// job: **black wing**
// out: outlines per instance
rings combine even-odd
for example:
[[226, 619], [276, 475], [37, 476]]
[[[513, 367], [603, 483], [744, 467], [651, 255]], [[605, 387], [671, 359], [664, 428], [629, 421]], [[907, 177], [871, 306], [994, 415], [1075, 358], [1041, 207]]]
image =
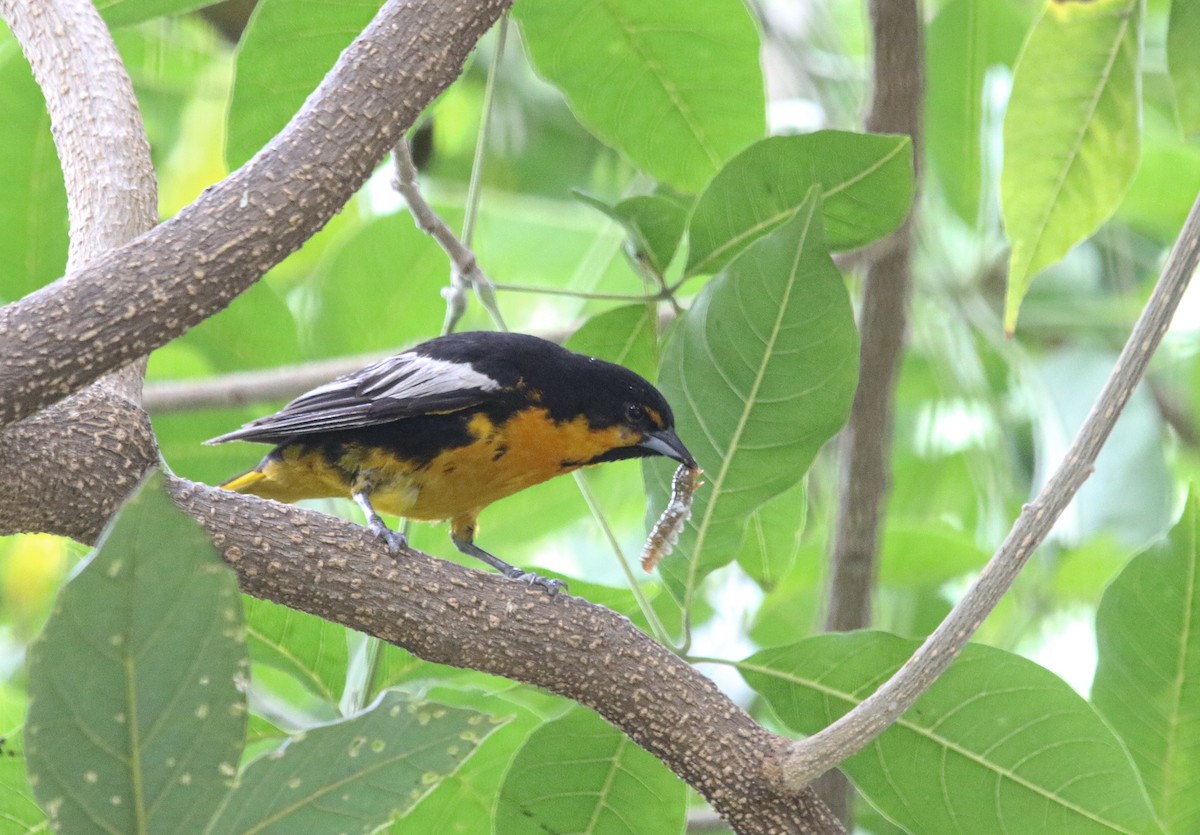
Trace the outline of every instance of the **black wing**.
[[281, 443], [292, 437], [373, 426], [425, 414], [454, 412], [485, 402], [491, 394], [504, 388], [500, 382], [463, 361], [436, 358], [416, 351], [409, 351], [378, 362], [301, 395], [275, 414], [257, 419], [234, 431], [207, 441], [210, 445], [235, 440]]

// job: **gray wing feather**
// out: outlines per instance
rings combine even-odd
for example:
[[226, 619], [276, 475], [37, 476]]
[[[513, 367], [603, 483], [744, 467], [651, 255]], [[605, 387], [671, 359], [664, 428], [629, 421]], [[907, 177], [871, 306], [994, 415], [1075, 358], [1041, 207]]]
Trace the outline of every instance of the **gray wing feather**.
[[240, 440], [280, 443], [292, 437], [372, 426], [425, 414], [457, 411], [483, 402], [489, 394], [502, 388], [499, 382], [464, 363], [436, 359], [410, 351], [378, 362], [301, 395], [278, 412], [251, 422], [237, 430], [205, 442], [211, 444]]

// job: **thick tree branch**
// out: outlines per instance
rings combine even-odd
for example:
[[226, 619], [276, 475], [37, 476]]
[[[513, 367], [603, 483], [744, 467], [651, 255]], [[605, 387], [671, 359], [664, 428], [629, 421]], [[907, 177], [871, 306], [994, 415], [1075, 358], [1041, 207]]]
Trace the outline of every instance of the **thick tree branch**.
[[[90, 0], [46, 0], [34, 12], [16, 0], [0, 0], [0, 14], [8, 21], [44, 93], [67, 190], [71, 237], [68, 269], [76, 269], [151, 228], [157, 220], [155, 183], [149, 148], [131, 84], [108, 31]], [[92, 536], [157, 459], [157, 446], [140, 403], [143, 364], [136, 362], [0, 433], [0, 531], [47, 530], [74, 536]], [[90, 490], [81, 473], [102, 482], [102, 489]]]
[[469, 51], [511, 1], [389, 0], [285, 129], [253, 159], [171, 219], [125, 247], [0, 311], [0, 426], [7, 425], [75, 391], [109, 371], [141, 357], [216, 312], [317, 231], [349, 199], [428, 102], [456, 78]]
[[[860, 317], [861, 348], [859, 382], [848, 423], [843, 433], [838, 508], [831, 553], [831, 576], [825, 628], [831, 632], [869, 627], [878, 566], [879, 544], [891, 479], [890, 453], [894, 419], [894, 394], [903, 349], [910, 289], [914, 218], [911, 214], [902, 227], [884, 244], [870, 252]], [[873, 100], [865, 122], [869, 131], [907, 134], [912, 137], [914, 162], [918, 175], [922, 144], [922, 116], [924, 97], [924, 71], [923, 28], [917, 0], [869, 0], [873, 46]], [[830, 772], [817, 786], [823, 800], [850, 827], [852, 789], [840, 772]]]
[[764, 730], [698, 671], [633, 627], [624, 616], [567, 594], [550, 597], [539, 590], [412, 551], [393, 557], [364, 528], [319, 513], [173, 479], [169, 487], [178, 505], [205, 526], [248, 593], [337, 622], [395, 644], [426, 660], [488, 672], [547, 689], [592, 708], [652, 753], [700, 792], [739, 833], [833, 833], [842, 829], [808, 790], [779, 790], [779, 759], [789, 741]]
[[1153, 292], [1124, 347], [1111, 374], [1066, 455], [1038, 496], [1024, 507], [1002, 545], [955, 608], [895, 675], [846, 715], [818, 733], [794, 744], [785, 762], [784, 775], [787, 786], [806, 785], [809, 781], [866, 746], [910, 708], [944, 671], [1009, 588], [1024, 565], [1093, 470], [1094, 461], [1155, 352], [1200, 261], [1200, 199], [1198, 195]]

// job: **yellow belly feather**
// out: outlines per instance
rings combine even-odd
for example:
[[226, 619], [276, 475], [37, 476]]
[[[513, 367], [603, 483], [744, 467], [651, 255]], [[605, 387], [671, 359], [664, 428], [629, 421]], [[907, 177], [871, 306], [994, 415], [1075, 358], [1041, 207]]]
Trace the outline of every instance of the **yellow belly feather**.
[[[416, 467], [382, 448], [346, 445], [347, 451], [339, 462], [341, 470], [330, 466], [320, 451], [296, 446], [285, 448], [281, 460], [269, 459], [261, 468], [233, 479], [222, 487], [286, 502], [309, 498], [348, 497], [355, 486], [367, 487], [373, 505], [379, 511], [418, 520], [437, 520], [473, 516], [492, 502], [579, 467], [582, 463], [614, 448], [634, 442], [625, 428], [591, 429], [583, 417], [557, 423], [550, 420], [545, 409], [522, 410], [501, 425], [495, 425], [482, 414], [475, 415], [467, 427], [476, 440], [467, 445], [442, 452], [426, 466]], [[342, 472], [357, 473], [356, 483], [346, 482]]]

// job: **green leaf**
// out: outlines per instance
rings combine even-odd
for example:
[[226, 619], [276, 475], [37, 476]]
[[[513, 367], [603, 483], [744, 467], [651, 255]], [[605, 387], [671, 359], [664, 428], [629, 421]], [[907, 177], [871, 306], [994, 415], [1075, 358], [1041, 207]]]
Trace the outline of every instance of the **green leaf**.
[[986, 73], [997, 65], [1011, 66], [1015, 61], [1025, 33], [1025, 22], [1013, 3], [990, 0], [953, 0], [942, 7], [929, 27], [927, 49], [929, 78], [926, 99], [926, 127], [928, 152], [947, 200], [956, 213], [972, 226], [976, 223], [980, 205], [981, 184], [984, 176], [983, 127], [985, 114], [984, 85]]
[[406, 340], [414, 343], [420, 336], [435, 337], [446, 307], [439, 290], [448, 282], [449, 260], [432, 238], [418, 229], [407, 211], [371, 220], [341, 242], [320, 263], [312, 279], [300, 295], [309, 314], [302, 330], [306, 356], [328, 357], [395, 349]]
[[249, 765], [206, 832], [218, 835], [241, 833], [305, 833], [311, 835], [357, 831], [370, 832], [408, 810], [472, 754], [495, 727], [495, 722], [477, 711], [412, 701], [401, 693], [388, 692], [366, 711], [344, 721], [311, 729], [295, 737], [272, 754]]
[[444, 703], [470, 706], [507, 719], [506, 723], [487, 738], [472, 757], [456, 772], [440, 782], [415, 808], [395, 823], [389, 831], [402, 835], [433, 833], [440, 835], [477, 835], [491, 831], [501, 799], [500, 790], [511, 762], [530, 734], [545, 721], [541, 711], [527, 703], [530, 696], [544, 698], [559, 707], [566, 701], [519, 686], [506, 687], [497, 679], [476, 674], [467, 677], [467, 682], [439, 680], [439, 685], [431, 691], [430, 697]]
[[248, 160], [284, 127], [333, 66], [340, 54], [365, 27], [379, 10], [379, 0], [345, 0], [335, 3], [298, 3], [291, 0], [259, 0], [239, 43], [233, 92], [228, 116], [226, 160], [231, 171]]
[[762, 505], [750, 515], [745, 538], [737, 558], [739, 564], [759, 586], [768, 591], [775, 588], [779, 582], [793, 567], [800, 551], [801, 539], [807, 521], [808, 499], [807, 484], [802, 482]]
[[26, 770], [26, 761], [22, 734], [19, 729], [9, 729], [0, 734], [0, 835], [17, 835], [21, 833], [41, 832], [47, 829], [46, 817], [35, 801]]
[[730, 156], [763, 135], [765, 126], [764, 88], [759, 62], [759, 36], [749, 11], [741, 0], [711, 0], [701, 6], [687, 0], [663, 0], [651, 4], [639, 0], [524, 0], [513, 7], [531, 60], [538, 73], [562, 90], [578, 119], [601, 140], [613, 146], [654, 177], [688, 193], [696, 193]]
[[1200, 502], [1193, 488], [1181, 519], [1166, 539], [1134, 558], [1106, 591], [1096, 616], [1098, 666], [1091, 694], [1096, 707], [1127, 745], [1159, 816], [1169, 833], [1200, 832], [1200, 641], [1196, 641], [1200, 623]]
[[678, 247], [688, 220], [688, 208], [680, 202], [660, 195], [647, 195], [631, 197], [612, 205], [583, 193], [576, 192], [576, 197], [604, 214], [623, 227], [629, 235], [628, 247], [634, 262], [645, 263], [657, 275], [662, 276], [671, 262]]
[[257, 663], [265, 663], [290, 674], [309, 690], [330, 704], [338, 704], [345, 680], [348, 662], [345, 628], [312, 615], [269, 602], [244, 597], [247, 642], [251, 659]]
[[[815, 185], [789, 222], [754, 243], [720, 275], [708, 283], [672, 333], [663, 358], [660, 386], [675, 411], [677, 432], [705, 471], [705, 485], [696, 491], [692, 518], [681, 535], [679, 547], [661, 563], [662, 576], [677, 599], [689, 607], [698, 582], [707, 574], [737, 558], [746, 518], [764, 503], [800, 482], [819, 449], [845, 423], [857, 381], [858, 357], [857, 334], [845, 286], [824, 247], [821, 235], [819, 189]], [[646, 470], [652, 508], [666, 507], [671, 462], [647, 461]]]
[[598, 833], [661, 835], [684, 832], [686, 820], [686, 787], [666, 766], [588, 709], [576, 707], [561, 718], [545, 724], [530, 735], [510, 767], [501, 791], [501, 800], [493, 831], [505, 835], [542, 835], [547, 832]]
[[[1119, 740], [1086, 702], [1058, 677], [1024, 658], [985, 645], [971, 645], [909, 712], [868, 747], [839, 766], [876, 808], [909, 831], [925, 833], [1038, 832], [1072, 835], [1076, 833], [1161, 833], [1135, 770]], [[793, 731], [813, 734], [870, 694], [908, 658], [919, 644], [877, 631], [820, 636], [756, 654], [740, 665], [744, 676]]]
[[1010, 334], [1015, 328], [1019, 307], [1035, 274], [1061, 258], [1073, 246], [1094, 232], [1115, 210], [1136, 172], [1139, 161], [1141, 92], [1139, 75], [1141, 7], [1139, 0], [1072, 0], [1050, 3], [1028, 37], [1015, 68], [1012, 93], [1004, 124], [1004, 161], [1001, 179], [1001, 202], [1007, 234], [1012, 244], [1004, 325]]
[[54, 614], [30, 652], [30, 708], [25, 732], [30, 771], [41, 806], [49, 811], [57, 829], [68, 832], [199, 832], [225, 795], [241, 751], [246, 722], [245, 701], [236, 683], [246, 666], [238, 588], [233, 574], [222, 562], [198, 524], [178, 511], [162, 488], [162, 477], [156, 475], [124, 506], [83, 571], [63, 588]]
[[1191, 137], [1200, 132], [1200, 54], [1195, 47], [1200, 40], [1200, 4], [1192, 0], [1172, 0], [1169, 20], [1167, 40], [1167, 52], [1168, 66], [1174, 89], [1174, 99], [1179, 122], [1186, 136]]
[[613, 309], [589, 318], [566, 342], [565, 346], [571, 350], [622, 365], [651, 380], [655, 377], [658, 317], [655, 305], [634, 304]]
[[807, 135], [770, 137], [754, 144], [734, 158], [719, 172], [698, 199], [689, 224], [689, 252], [685, 275], [708, 274], [720, 270], [756, 239], [787, 222], [804, 201], [813, 186], [821, 186], [822, 214], [826, 242], [831, 250], [855, 249], [894, 230], [908, 214], [914, 191], [911, 139], [907, 136], [860, 134], [838, 131], [821, 131]]
[[215, 4], [221, 0], [98, 0], [95, 4], [107, 24], [111, 27], [126, 26], [155, 18], [181, 14]]
[[68, 242], [66, 195], [61, 169], [53, 141], [43, 98], [26, 61], [13, 40], [0, 43], [0, 111], [5, 114], [0, 123], [0, 169], [7, 173], [0, 180], [0, 303], [18, 299], [63, 274], [66, 265]]

